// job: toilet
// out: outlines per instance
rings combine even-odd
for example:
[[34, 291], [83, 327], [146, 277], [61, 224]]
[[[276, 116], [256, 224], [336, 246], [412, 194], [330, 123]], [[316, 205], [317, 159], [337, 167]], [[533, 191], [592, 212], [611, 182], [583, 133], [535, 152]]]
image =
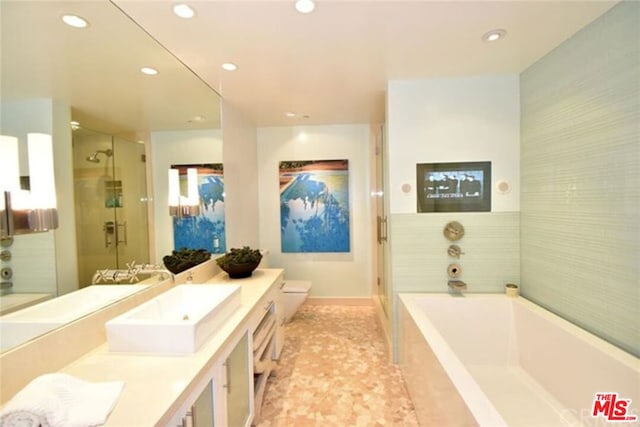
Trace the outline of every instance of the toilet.
[[[295, 314], [300, 306], [302, 305], [308, 296], [311, 286], [311, 281], [305, 280], [285, 280], [282, 290], [283, 294], [282, 301], [284, 308], [284, 320], [288, 323]], [[265, 249], [260, 249], [263, 256], [259, 265], [258, 268], [270, 268], [269, 257], [269, 251]]]
[[311, 285], [311, 281], [305, 280], [285, 280], [283, 290], [283, 301], [285, 322], [290, 322], [291, 318], [294, 316], [298, 309], [304, 302], [308, 296]]

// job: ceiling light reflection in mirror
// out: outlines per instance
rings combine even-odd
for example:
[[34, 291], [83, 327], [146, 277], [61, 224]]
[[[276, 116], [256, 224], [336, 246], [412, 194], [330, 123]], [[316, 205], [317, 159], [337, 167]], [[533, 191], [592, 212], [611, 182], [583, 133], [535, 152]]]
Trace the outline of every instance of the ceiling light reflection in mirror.
[[[35, 98], [51, 98], [68, 103], [72, 108], [74, 120], [80, 121], [85, 127], [116, 135], [165, 130], [220, 128], [218, 95], [171, 54], [160, 46], [117, 7], [106, 1], [51, 2], [2, 2], [2, 101]], [[63, 24], [60, 18], [65, 15], [79, 17], [91, 23], [81, 31]], [[163, 71], [150, 79], [139, 72], [144, 66]], [[190, 118], [199, 115], [209, 120], [201, 122], [189, 122]]]
[[[72, 129], [81, 127], [133, 141], [148, 140], [151, 132], [220, 129], [220, 99], [218, 94], [151, 37], [115, 5], [107, 0], [62, 2], [2, 1], [0, 5], [0, 38], [2, 57], [0, 64], [0, 102], [5, 103], [50, 99], [71, 109]], [[72, 28], [61, 20], [65, 14], [81, 17], [89, 23], [84, 29]], [[158, 75], [151, 77], [143, 75], [139, 70], [144, 66], [151, 66], [161, 71]], [[63, 139], [54, 137], [54, 145], [69, 143]], [[63, 259], [74, 255], [61, 252], [54, 254]], [[34, 257], [26, 261], [36, 264], [41, 260]], [[2, 127], [7, 117], [1, 117]], [[10, 262], [18, 260], [15, 255]]]

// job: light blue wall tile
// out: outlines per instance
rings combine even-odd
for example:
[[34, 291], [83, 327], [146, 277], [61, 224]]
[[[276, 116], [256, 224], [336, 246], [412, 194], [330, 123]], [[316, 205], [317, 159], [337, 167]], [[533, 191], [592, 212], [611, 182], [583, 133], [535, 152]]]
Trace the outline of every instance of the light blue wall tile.
[[521, 77], [521, 184], [522, 293], [527, 297], [627, 350], [640, 356], [640, 13], [640, 2], [623, 2], [526, 70]]
[[[458, 263], [462, 268], [460, 279], [467, 283], [469, 292], [503, 292], [505, 283], [511, 282], [520, 283], [520, 259], [519, 212], [501, 212], [499, 213], [444, 213], [422, 214], [395, 214], [391, 216], [391, 243], [393, 263], [392, 271], [394, 292], [448, 292], [448, 275], [447, 268], [450, 263]], [[465, 228], [465, 236], [454, 243], [461, 247], [464, 253], [459, 260], [449, 257], [446, 250], [452, 243], [444, 237], [443, 230], [446, 224], [454, 220], [460, 222]]]

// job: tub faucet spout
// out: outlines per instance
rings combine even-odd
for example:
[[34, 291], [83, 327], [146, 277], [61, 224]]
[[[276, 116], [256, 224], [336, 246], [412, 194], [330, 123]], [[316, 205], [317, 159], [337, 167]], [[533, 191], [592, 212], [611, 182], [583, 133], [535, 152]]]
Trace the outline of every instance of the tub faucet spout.
[[467, 284], [464, 282], [460, 280], [449, 280], [448, 283], [449, 293], [453, 294], [454, 295], [462, 295], [462, 291], [467, 289]]

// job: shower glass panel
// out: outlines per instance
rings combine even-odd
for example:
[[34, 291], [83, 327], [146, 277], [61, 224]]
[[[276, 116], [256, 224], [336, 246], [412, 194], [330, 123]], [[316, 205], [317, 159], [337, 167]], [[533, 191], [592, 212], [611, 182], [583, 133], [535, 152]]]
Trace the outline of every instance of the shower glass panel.
[[140, 143], [132, 142], [116, 137], [112, 140], [114, 144], [114, 175], [116, 198], [119, 204], [115, 210], [115, 220], [118, 225], [118, 242], [116, 246], [118, 258], [117, 262], [118, 268], [126, 268], [126, 264], [134, 261], [138, 264], [149, 262], [147, 186], [146, 188], [145, 146]]
[[124, 269], [129, 262], [144, 263], [149, 262], [145, 163], [144, 145], [83, 128], [74, 131], [73, 138], [74, 173], [76, 228], [79, 281], [81, 288], [90, 284], [97, 270], [106, 269]]

